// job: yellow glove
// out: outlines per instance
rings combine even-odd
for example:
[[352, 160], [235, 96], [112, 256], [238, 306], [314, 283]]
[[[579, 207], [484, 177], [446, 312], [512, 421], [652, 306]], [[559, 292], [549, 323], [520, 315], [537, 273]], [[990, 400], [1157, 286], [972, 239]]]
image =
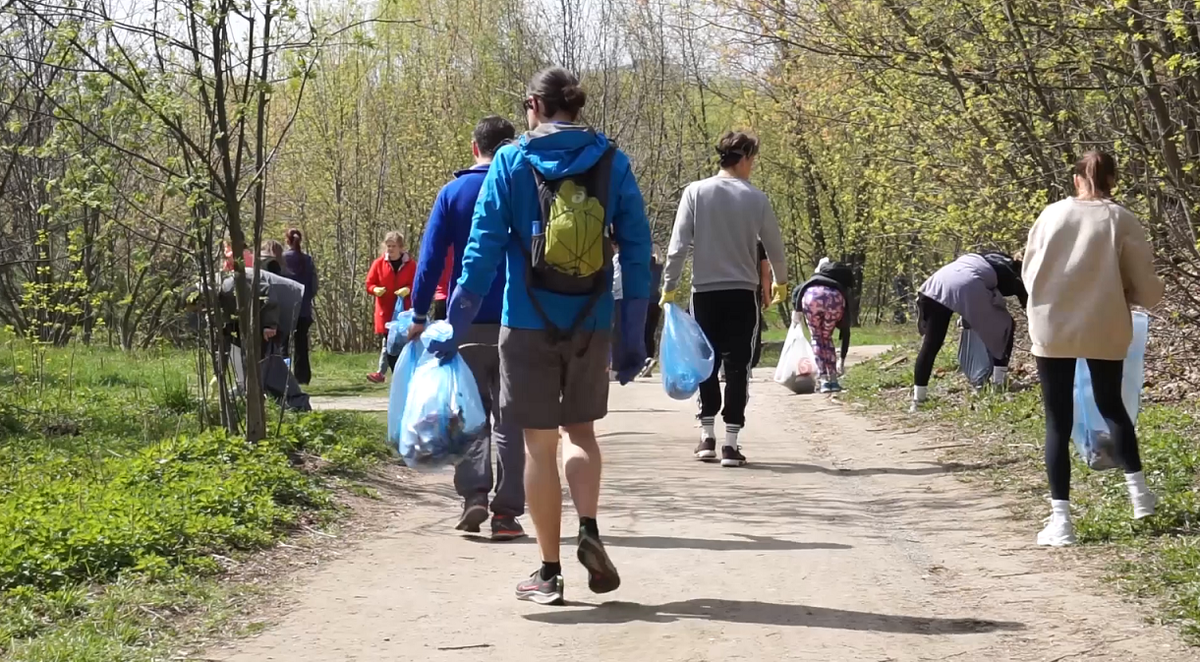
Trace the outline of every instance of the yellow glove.
[[664, 290], [661, 297], [659, 304], [660, 308], [663, 307], [669, 303], [674, 303], [675, 291], [673, 290]]
[[387, 292], [387, 288], [380, 286], [373, 288], [372, 292], [376, 297], [380, 297], [384, 296]]
[[403, 287], [398, 290], [395, 293], [397, 297], [402, 298], [407, 297], [411, 291], [409, 287]]
[[775, 283], [772, 287], [772, 299], [770, 303], [771, 306], [777, 305], [783, 302], [788, 295], [788, 287], [787, 283]]

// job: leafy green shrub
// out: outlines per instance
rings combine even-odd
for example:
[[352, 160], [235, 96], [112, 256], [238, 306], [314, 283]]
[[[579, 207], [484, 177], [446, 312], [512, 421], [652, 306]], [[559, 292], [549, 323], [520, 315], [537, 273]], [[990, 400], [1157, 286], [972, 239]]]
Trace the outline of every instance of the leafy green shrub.
[[186, 565], [210, 553], [231, 549], [247, 549], [270, 544], [295, 520], [298, 509], [324, 506], [328, 501], [308, 477], [293, 470], [277, 446], [269, 442], [255, 446], [219, 431], [196, 436], [185, 436], [153, 444], [130, 458], [110, 458], [100, 470], [81, 474], [60, 459], [32, 464], [12, 478], [12, 493], [0, 502], [0, 562], [0, 590], [23, 585], [52, 589], [77, 581], [109, 580], [125, 570], [160, 571]]

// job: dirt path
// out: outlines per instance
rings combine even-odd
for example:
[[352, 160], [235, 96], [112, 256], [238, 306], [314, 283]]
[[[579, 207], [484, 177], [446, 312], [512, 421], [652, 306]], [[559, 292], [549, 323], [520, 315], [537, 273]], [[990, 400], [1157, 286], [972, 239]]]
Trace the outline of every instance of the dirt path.
[[[935, 462], [937, 442], [882, 429], [822, 396], [792, 396], [771, 383], [755, 383], [743, 448], [753, 464], [735, 471], [691, 460], [696, 437], [692, 405], [667, 399], [656, 382], [613, 389], [611, 415], [601, 424], [606, 463], [601, 528], [626, 582], [617, 593], [601, 598], [588, 593], [583, 569], [566, 563], [568, 608], [545, 608], [514, 600], [511, 590], [539, 561], [533, 542], [500, 545], [463, 539], [450, 530], [459, 510], [448, 476], [420, 476], [422, 500], [395, 516], [383, 535], [363, 543], [320, 571], [295, 578], [290, 611], [262, 635], [208, 655], [223, 662], [470, 661], [574, 660], [672, 662], [808, 660], [815, 661], [1172, 661], [1197, 659], [1163, 629], [1145, 625], [1135, 611], [1071, 570], [1071, 556], [1031, 546], [1035, 530], [1009, 520], [1004, 504]], [[574, 516], [567, 516], [564, 530], [574, 529]]]

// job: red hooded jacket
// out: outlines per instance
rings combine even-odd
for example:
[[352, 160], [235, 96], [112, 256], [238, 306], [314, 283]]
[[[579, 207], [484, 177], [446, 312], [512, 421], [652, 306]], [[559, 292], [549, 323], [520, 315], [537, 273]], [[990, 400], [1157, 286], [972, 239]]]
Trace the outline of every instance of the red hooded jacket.
[[[387, 333], [386, 324], [392, 320], [397, 299], [395, 292], [406, 287], [411, 290], [414, 280], [416, 264], [406, 252], [402, 256], [403, 263], [398, 270], [394, 270], [385, 253], [373, 262], [366, 279], [366, 291], [374, 296], [373, 290], [377, 287], [383, 287], [387, 290], [385, 294], [375, 299], [375, 333], [381, 335]], [[411, 306], [411, 295], [404, 298], [404, 305], [406, 309]]]

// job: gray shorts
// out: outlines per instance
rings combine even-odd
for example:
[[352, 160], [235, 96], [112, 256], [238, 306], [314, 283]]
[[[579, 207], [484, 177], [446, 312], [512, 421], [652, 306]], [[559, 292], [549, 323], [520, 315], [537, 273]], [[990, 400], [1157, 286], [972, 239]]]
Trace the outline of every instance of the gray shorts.
[[605, 330], [577, 332], [572, 338], [554, 345], [545, 331], [501, 327], [499, 339], [500, 369], [500, 401], [501, 415], [509, 424], [523, 429], [550, 430], [564, 426], [595, 421], [606, 417], [609, 385], [608, 367], [611, 335]]

